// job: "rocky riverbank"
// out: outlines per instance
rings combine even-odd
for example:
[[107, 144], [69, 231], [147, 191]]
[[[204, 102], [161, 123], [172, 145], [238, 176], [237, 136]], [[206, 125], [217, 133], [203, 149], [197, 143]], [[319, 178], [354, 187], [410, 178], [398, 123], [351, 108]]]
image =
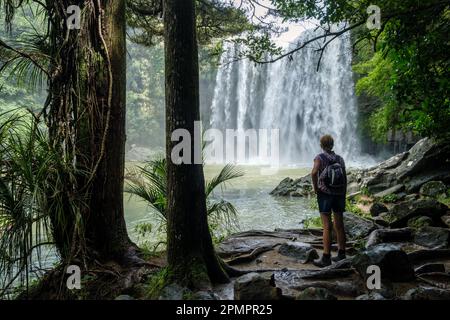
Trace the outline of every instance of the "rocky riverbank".
[[[315, 300], [348, 299], [378, 300], [391, 299], [450, 299], [450, 210], [448, 206], [450, 177], [450, 146], [434, 142], [430, 139], [422, 139], [409, 151], [395, 156], [370, 169], [354, 170], [348, 172], [349, 202], [353, 211], [344, 214], [348, 240], [348, 258], [327, 268], [318, 269], [310, 262], [322, 253], [321, 228], [266, 231], [250, 231], [236, 234], [222, 242], [218, 248], [219, 255], [232, 266], [247, 273], [227, 285], [216, 287], [214, 297], [224, 299], [311, 299]], [[274, 196], [311, 197], [311, 178], [307, 176], [297, 179], [286, 178], [270, 193]], [[377, 289], [367, 285], [371, 272], [369, 267], [374, 265], [380, 268], [381, 286]]]

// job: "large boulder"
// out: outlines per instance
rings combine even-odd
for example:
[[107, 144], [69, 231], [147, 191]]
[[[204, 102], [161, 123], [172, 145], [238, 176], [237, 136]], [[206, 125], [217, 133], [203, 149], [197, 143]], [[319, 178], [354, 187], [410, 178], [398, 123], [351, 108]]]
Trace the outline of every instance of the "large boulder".
[[255, 273], [249, 273], [240, 277], [235, 281], [234, 286], [234, 300], [275, 300], [280, 299], [281, 295], [281, 289], [275, 286], [274, 274], [267, 275]]
[[424, 196], [435, 197], [442, 196], [440, 195], [445, 195], [447, 189], [445, 184], [441, 181], [429, 181], [421, 186], [420, 190], [420, 194]]
[[364, 279], [371, 275], [367, 273], [368, 266], [375, 265], [379, 267], [381, 272], [381, 278], [397, 282], [411, 281], [415, 276], [413, 267], [406, 253], [397, 246], [392, 244], [380, 244], [373, 246], [368, 249], [357, 254], [353, 259], [353, 266]]
[[389, 216], [390, 224], [392, 228], [397, 228], [406, 226], [408, 221], [412, 218], [418, 216], [427, 216], [431, 218], [435, 221], [441, 220], [439, 218], [447, 213], [448, 207], [434, 199], [417, 199], [419, 200], [404, 201], [394, 205], [390, 211]]
[[[424, 138], [418, 142], [407, 152], [396, 155], [385, 161], [373, 167], [352, 173], [351, 179], [351, 183], [358, 183], [359, 189], [366, 188], [370, 193], [380, 195], [400, 192], [404, 188], [406, 193], [418, 192], [421, 186], [429, 181], [438, 180], [448, 184], [450, 181], [450, 168], [447, 163], [450, 159], [450, 144], [444, 142], [438, 143], [429, 138]], [[355, 185], [352, 190], [359, 190]]]
[[426, 226], [419, 229], [415, 232], [414, 241], [417, 244], [427, 248], [436, 249], [444, 249], [449, 247], [450, 241], [450, 229], [444, 228]]
[[345, 212], [343, 216], [344, 223], [346, 232], [348, 236], [351, 240], [355, 239], [359, 239], [367, 236], [371, 232], [377, 228], [376, 224], [369, 220], [349, 212]]
[[274, 190], [270, 192], [271, 195], [278, 196], [287, 196], [306, 197], [312, 195], [313, 191], [311, 178], [310, 174], [295, 180], [288, 177], [282, 180], [279, 184]]
[[317, 251], [309, 244], [304, 243], [300, 242], [288, 242], [281, 245], [278, 252], [282, 255], [290, 257], [297, 259], [302, 263], [307, 263], [319, 257]]

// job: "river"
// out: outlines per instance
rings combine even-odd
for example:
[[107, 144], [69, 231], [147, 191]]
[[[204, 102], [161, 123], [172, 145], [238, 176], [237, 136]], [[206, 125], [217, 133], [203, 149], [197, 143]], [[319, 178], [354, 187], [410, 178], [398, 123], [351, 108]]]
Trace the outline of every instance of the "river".
[[[243, 231], [252, 229], [271, 230], [278, 228], [299, 228], [302, 220], [316, 213], [310, 207], [310, 200], [302, 198], [274, 197], [269, 194], [278, 184], [281, 180], [287, 177], [298, 178], [308, 173], [311, 168], [291, 167], [282, 168], [272, 175], [260, 175], [261, 166], [245, 165], [236, 168], [244, 172], [243, 176], [229, 182], [224, 190], [217, 189], [214, 194], [216, 198], [220, 197], [232, 203], [238, 211], [238, 229]], [[161, 220], [155, 210], [139, 199], [125, 195], [125, 217], [131, 238], [138, 243], [144, 241], [153, 245], [163, 238], [163, 234], [156, 232]], [[140, 238], [136, 230], [136, 224], [149, 223], [153, 225], [153, 231], [144, 239]], [[221, 171], [222, 166], [216, 165], [206, 165], [205, 170], [205, 179], [210, 179]]]

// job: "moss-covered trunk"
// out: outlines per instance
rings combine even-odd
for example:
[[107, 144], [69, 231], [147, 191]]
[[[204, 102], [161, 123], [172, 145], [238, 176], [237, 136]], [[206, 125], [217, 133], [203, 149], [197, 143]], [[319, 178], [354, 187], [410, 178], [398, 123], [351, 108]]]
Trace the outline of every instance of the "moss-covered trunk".
[[[108, 259], [120, 259], [131, 249], [135, 249], [128, 236], [124, 219], [123, 192], [125, 140], [126, 85], [125, 0], [107, 0], [73, 1], [47, 1], [49, 6], [54, 6], [52, 21], [52, 39], [55, 49], [50, 82], [51, 102], [47, 120], [54, 145], [61, 150], [62, 155], [73, 168], [75, 178], [67, 182], [67, 208], [73, 207], [75, 199], [79, 202], [75, 205], [78, 212], [72, 212], [68, 208], [63, 218], [56, 216], [53, 220], [54, 233], [58, 235], [56, 241], [64, 257], [76, 254], [76, 246], [82, 246], [97, 257]], [[74, 4], [79, 5], [83, 13], [80, 30], [68, 30], [64, 18], [66, 7]]]

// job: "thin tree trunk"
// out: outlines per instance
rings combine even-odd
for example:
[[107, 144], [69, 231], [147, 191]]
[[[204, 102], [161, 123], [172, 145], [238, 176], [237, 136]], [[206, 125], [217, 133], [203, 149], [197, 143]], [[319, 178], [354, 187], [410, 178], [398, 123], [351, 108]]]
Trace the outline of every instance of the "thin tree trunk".
[[171, 136], [175, 129], [187, 129], [191, 136], [192, 163], [194, 163], [194, 122], [200, 120], [199, 103], [199, 77], [194, 0], [164, 0], [165, 47], [166, 101], [166, 141], [168, 184], [168, 221], [167, 232], [169, 269], [173, 280], [192, 287], [200, 287], [207, 286], [210, 281], [217, 282], [225, 282], [229, 280], [220, 260], [215, 253], [207, 221], [204, 174], [202, 164], [173, 164], [171, 157], [172, 149], [178, 142], [171, 142]]

